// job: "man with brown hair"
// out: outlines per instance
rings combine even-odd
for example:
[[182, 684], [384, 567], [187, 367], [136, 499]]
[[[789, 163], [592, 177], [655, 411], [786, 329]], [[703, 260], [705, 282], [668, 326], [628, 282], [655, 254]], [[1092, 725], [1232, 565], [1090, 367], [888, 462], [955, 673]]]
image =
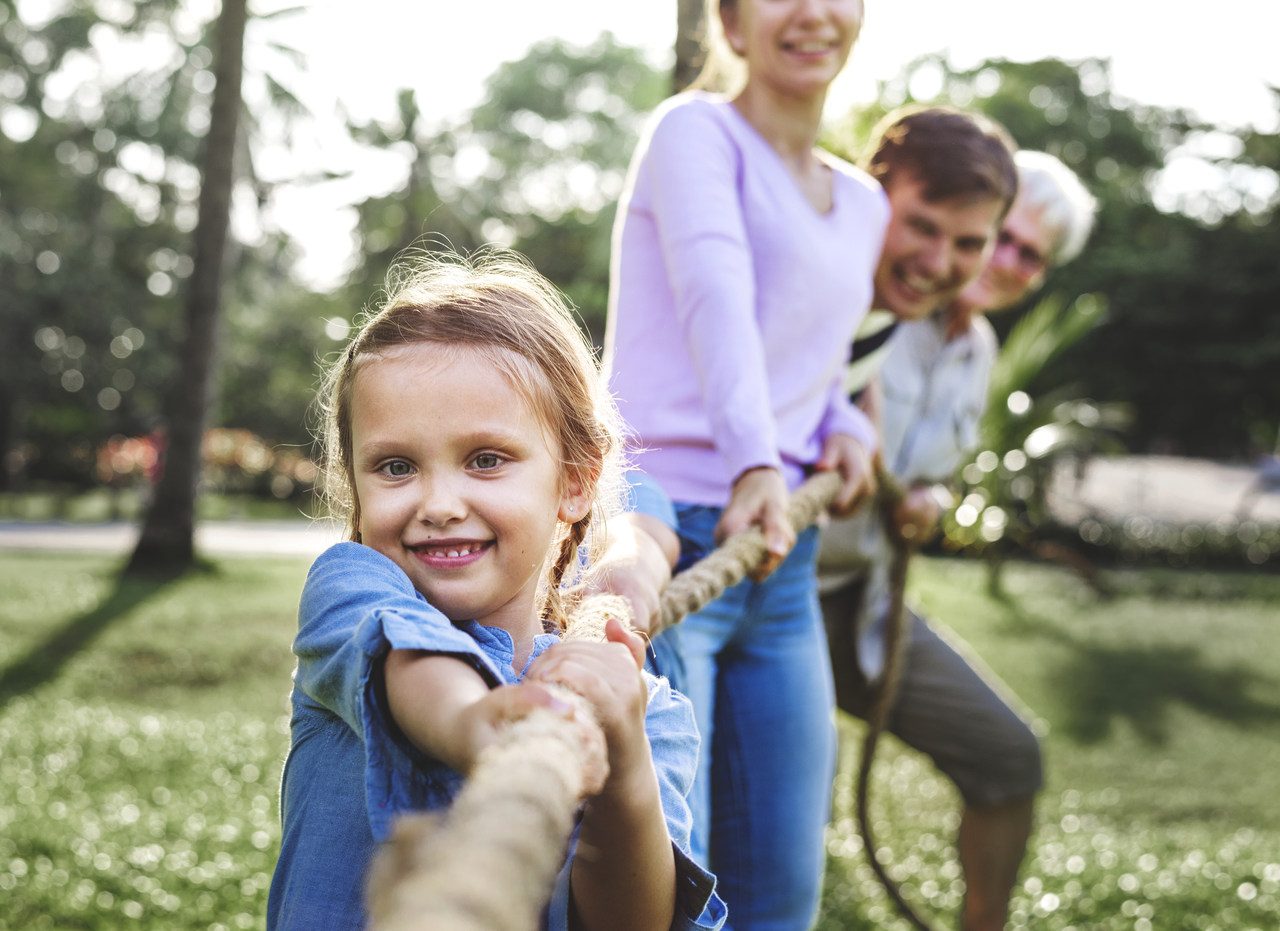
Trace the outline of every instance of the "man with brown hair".
[[1002, 127], [985, 118], [945, 107], [905, 108], [885, 116], [873, 132], [866, 169], [885, 188], [892, 210], [874, 279], [874, 306], [854, 341], [844, 385], [855, 396], [868, 385], [897, 321], [922, 318], [950, 302], [983, 268], [1018, 188], [1012, 141]]
[[[876, 301], [895, 331], [878, 355], [856, 345], [845, 387], [856, 392], [871, 383], [863, 402], [876, 411], [884, 465], [909, 488], [895, 516], [900, 530], [920, 540], [935, 532], [942, 509], [937, 497], [977, 440], [977, 424], [986, 403], [987, 379], [998, 346], [982, 312], [1014, 304], [1043, 283], [1045, 267], [1074, 258], [1088, 234], [1096, 204], [1067, 168], [1043, 153], [1010, 154], [1011, 144], [1002, 130], [980, 118], [936, 108], [890, 115], [878, 133], [870, 169], [888, 190], [893, 211], [876, 281]], [[956, 785], [965, 801], [956, 845], [967, 888], [961, 921], [963, 931], [990, 931], [1004, 927], [1009, 898], [1029, 836], [1034, 796], [1043, 781], [1038, 740], [999, 681], [917, 614], [906, 611], [904, 668], [888, 730], [928, 756]], [[819, 572], [839, 707], [861, 718], [867, 715], [883, 670], [890, 542], [869, 508], [852, 520], [834, 522], [824, 531]], [[973, 254], [965, 237], [942, 235], [965, 210], [1001, 202], [976, 263], [963, 260]]]

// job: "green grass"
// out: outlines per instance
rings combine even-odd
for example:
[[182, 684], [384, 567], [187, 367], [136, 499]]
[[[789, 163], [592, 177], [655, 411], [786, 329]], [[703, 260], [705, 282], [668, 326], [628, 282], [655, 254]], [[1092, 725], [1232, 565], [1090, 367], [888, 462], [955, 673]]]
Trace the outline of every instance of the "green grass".
[[[224, 559], [207, 572], [159, 586], [116, 582], [114, 560], [102, 557], [0, 553], [0, 925], [7, 929], [260, 929], [279, 836], [276, 791], [287, 740], [287, 700], [295, 610], [307, 563], [300, 560]], [[953, 560], [919, 560], [911, 580], [916, 603], [960, 634], [1033, 710], [1044, 733], [1049, 778], [1014, 904], [1014, 927], [1054, 930], [1275, 929], [1280, 898], [1280, 715], [1280, 577], [1141, 571], [1112, 575], [1117, 597], [1103, 601], [1067, 573], [1042, 567], [1011, 565], [1004, 602], [986, 597], [981, 566]], [[887, 740], [876, 761], [872, 805], [877, 842], [908, 895], [940, 927], [952, 927], [962, 891], [952, 846], [958, 806], [952, 789], [918, 756]], [[851, 785], [861, 724], [845, 719], [841, 774], [836, 787], [823, 929], [904, 928], [868, 868], [852, 818]]]
[[[1030, 707], [1044, 740], [1048, 781], [1038, 804], [1036, 829], [1012, 904], [1011, 926], [1018, 928], [1165, 931], [1176, 929], [1275, 929], [1280, 922], [1280, 662], [1280, 577], [1153, 571], [1113, 573], [1116, 597], [1101, 599], [1069, 573], [1024, 564], [1009, 567], [1004, 601], [986, 596], [981, 570], [971, 563], [930, 559], [913, 567], [914, 601], [927, 615], [950, 626]], [[959, 804], [953, 788], [921, 758], [889, 738], [880, 749], [872, 784], [873, 834], [909, 900], [938, 927], [952, 927], [963, 890], [952, 846]], [[841, 773], [836, 786], [823, 929], [905, 928], [870, 871], [855, 824], [852, 788], [862, 724], [843, 719]]]
[[0, 929], [83, 928], [229, 929], [262, 927], [267, 889], [279, 842], [277, 787], [287, 740], [287, 698], [297, 600], [306, 566], [298, 560], [229, 560], [204, 573], [162, 586], [115, 582], [113, 562], [90, 556], [3, 554], [0, 568], [0, 797]]
[[[145, 515], [146, 499], [140, 490], [135, 488], [114, 489], [99, 487], [83, 491], [56, 489], [18, 493], [0, 493], [0, 520], [90, 523], [109, 521], [138, 521]], [[196, 500], [196, 518], [211, 520], [295, 519], [304, 514], [311, 515], [314, 501], [308, 497], [286, 500], [243, 494], [234, 495], [204, 492]]]

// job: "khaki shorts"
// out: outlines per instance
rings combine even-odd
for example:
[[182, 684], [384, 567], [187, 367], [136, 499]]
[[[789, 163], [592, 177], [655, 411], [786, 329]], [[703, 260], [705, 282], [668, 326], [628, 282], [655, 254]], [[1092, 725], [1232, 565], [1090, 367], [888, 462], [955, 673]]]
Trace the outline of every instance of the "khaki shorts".
[[[1017, 700], [996, 676], [962, 654], [959, 640], [953, 645], [920, 616], [907, 609], [910, 634], [896, 703], [886, 728], [905, 743], [930, 757], [941, 772], [954, 782], [969, 807], [980, 807], [1033, 795], [1043, 785], [1042, 760], [1038, 739], [1023, 716], [1014, 707]], [[838, 706], [849, 714], [865, 719], [876, 693], [861, 672], [858, 664], [855, 609], [861, 604], [861, 579], [826, 594], [820, 599], [828, 636]]]

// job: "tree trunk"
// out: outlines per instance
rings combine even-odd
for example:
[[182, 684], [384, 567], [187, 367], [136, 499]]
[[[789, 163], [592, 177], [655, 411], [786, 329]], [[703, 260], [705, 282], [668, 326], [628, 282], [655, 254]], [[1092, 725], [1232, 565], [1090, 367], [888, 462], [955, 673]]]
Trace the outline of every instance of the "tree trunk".
[[244, 36], [247, 17], [247, 0], [223, 0], [217, 31], [216, 83], [211, 108], [209, 130], [205, 140], [197, 223], [194, 236], [194, 266], [185, 302], [185, 333], [179, 349], [178, 380], [166, 397], [167, 441], [162, 453], [162, 473], [147, 511], [140, 537], [125, 571], [130, 574], [178, 574], [194, 565], [194, 512], [201, 462], [201, 445], [211, 397], [223, 275], [233, 181], [233, 166], [240, 110]]
[[678, 93], [688, 87], [699, 74], [706, 56], [704, 41], [706, 32], [704, 19], [705, 7], [704, 0], [677, 0], [677, 34], [674, 47], [676, 59], [672, 77], [673, 93]]
[[13, 454], [17, 432], [16, 423], [16, 399], [4, 384], [0, 384], [0, 492], [7, 492], [14, 489], [17, 469], [16, 458]]

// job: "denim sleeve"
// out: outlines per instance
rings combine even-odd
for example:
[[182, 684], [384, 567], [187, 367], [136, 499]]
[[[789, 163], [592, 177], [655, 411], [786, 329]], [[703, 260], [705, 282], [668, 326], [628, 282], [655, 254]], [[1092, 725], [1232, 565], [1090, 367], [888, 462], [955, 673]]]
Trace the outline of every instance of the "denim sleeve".
[[676, 514], [673, 503], [655, 479], [638, 469], [629, 469], [624, 476], [627, 492], [625, 503], [626, 510], [646, 515], [660, 521], [673, 530], [677, 528]]
[[[715, 891], [716, 878], [693, 861], [688, 853], [692, 817], [686, 800], [695, 774], [699, 737], [691, 705], [686, 697], [672, 689], [666, 679], [651, 676], [646, 673], [649, 689], [646, 726], [659, 783], [661, 803], [672, 843], [676, 869], [676, 908], [671, 925], [672, 931], [716, 931], [724, 925], [727, 908]], [[566, 931], [569, 927], [569, 885], [577, 838], [576, 828], [565, 864], [558, 876], [548, 910], [546, 927], [551, 931]]]
[[416, 649], [454, 656], [474, 668], [492, 686], [504, 680], [475, 639], [426, 602], [399, 568], [386, 557], [363, 545], [346, 542], [334, 545], [316, 560], [308, 575], [301, 598], [298, 634], [293, 646], [298, 662], [294, 685], [306, 696], [344, 721], [364, 744], [366, 793], [374, 838], [385, 840], [395, 814], [409, 808], [435, 808], [461, 778], [437, 762], [428, 760], [402, 737], [380, 697], [381, 663], [391, 649]]

